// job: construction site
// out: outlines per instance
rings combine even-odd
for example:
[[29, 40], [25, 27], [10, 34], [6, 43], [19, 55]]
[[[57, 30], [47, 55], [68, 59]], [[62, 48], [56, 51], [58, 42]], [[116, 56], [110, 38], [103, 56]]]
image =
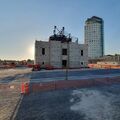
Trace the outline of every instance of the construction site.
[[119, 114], [120, 110], [120, 93], [119, 95], [120, 87], [120, 69], [92, 69], [88, 68], [84, 69], [85, 68], [79, 69], [69, 69], [67, 72], [66, 69], [56, 70], [50, 70], [32, 71], [31, 68], [17, 68], [15, 69], [8, 69], [0, 70], [0, 119], [3, 120], [31, 120], [35, 119], [42, 120], [80, 120], [78, 119], [87, 120], [91, 119], [94, 120], [118, 120], [120, 116]]
[[79, 44], [77, 39], [71, 36], [71, 34], [66, 34], [64, 26], [60, 31], [55, 25], [53, 32], [53, 35], [49, 37], [49, 41], [35, 41], [35, 58], [34, 65], [32, 60], [24, 61], [1, 61], [0, 74], [0, 120], [119, 120], [120, 116], [120, 97], [119, 93], [120, 89], [120, 66], [119, 61], [120, 59], [109, 61], [109, 59], [95, 60], [88, 61], [88, 46], [85, 44]]
[[120, 0], [0, 0], [0, 120], [120, 120], [120, 23]]
[[20, 62], [18, 61], [1, 61], [0, 74], [0, 120], [119, 120], [120, 116], [120, 93], [119, 95], [120, 87], [120, 66], [116, 62], [104, 61], [90, 62], [88, 63], [87, 44], [79, 44], [77, 39], [74, 41], [73, 37], [69, 34], [66, 35], [63, 26], [62, 30], [58, 30], [56, 26], [54, 28], [53, 35], [49, 37], [49, 41], [35, 41], [35, 62], [33, 65], [33, 61], [28, 60], [27, 62], [25, 61]]

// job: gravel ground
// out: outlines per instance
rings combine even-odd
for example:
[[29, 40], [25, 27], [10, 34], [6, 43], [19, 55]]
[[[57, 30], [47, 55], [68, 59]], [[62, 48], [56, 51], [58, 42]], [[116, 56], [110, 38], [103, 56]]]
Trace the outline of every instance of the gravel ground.
[[4, 89], [0, 89], [0, 120], [9, 120], [14, 110], [17, 103], [20, 98], [20, 95], [17, 90]]
[[110, 86], [98, 87], [94, 87], [81, 89], [77, 89], [61, 90], [45, 92], [33, 93], [27, 96], [24, 96], [19, 109], [16, 116], [15, 120], [120, 120], [120, 85], [112, 85]]
[[[10, 120], [12, 114], [19, 100], [21, 95], [20, 94], [20, 89], [19, 91], [18, 87], [14, 87], [14, 85], [16, 86], [20, 86], [20, 82], [23, 81], [28, 82], [29, 80], [29, 76], [28, 78], [30, 71], [31, 73], [31, 69], [22, 69], [18, 68], [20, 69], [10, 69], [0, 70], [0, 120]], [[14, 88], [9, 88], [9, 86], [10, 85]], [[3, 87], [4, 86], [6, 87]]]
[[30, 73], [31, 71], [31, 69], [29, 68], [18, 68], [14, 69], [8, 69], [0, 70], [0, 79], [7, 77], [14, 77], [15, 75], [22, 74]]

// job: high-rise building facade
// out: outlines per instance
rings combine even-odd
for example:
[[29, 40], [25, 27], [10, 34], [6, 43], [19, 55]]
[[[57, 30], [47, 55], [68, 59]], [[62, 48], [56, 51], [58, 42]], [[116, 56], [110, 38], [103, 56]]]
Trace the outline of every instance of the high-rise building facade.
[[98, 58], [104, 55], [104, 23], [103, 19], [95, 16], [94, 16], [90, 18], [88, 18], [85, 22], [85, 44], [89, 45], [88, 46], [88, 55], [89, 59], [93, 59]]

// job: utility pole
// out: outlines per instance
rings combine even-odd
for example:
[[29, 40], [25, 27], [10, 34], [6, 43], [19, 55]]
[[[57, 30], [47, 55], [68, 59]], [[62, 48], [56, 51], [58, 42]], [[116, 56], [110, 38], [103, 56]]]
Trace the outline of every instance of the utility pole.
[[66, 79], [64, 80], [68, 80], [68, 75], [69, 63], [69, 41], [67, 41], [67, 59], [66, 72]]
[[68, 80], [68, 66], [66, 66], [66, 79], [64, 80]]

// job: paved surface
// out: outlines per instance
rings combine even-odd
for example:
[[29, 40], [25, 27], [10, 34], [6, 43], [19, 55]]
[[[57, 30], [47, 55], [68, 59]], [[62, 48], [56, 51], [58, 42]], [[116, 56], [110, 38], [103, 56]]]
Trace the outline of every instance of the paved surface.
[[[96, 89], [98, 88], [91, 88], [91, 93], [89, 93], [89, 89], [77, 89], [77, 91], [73, 90], [74, 89], [53, 91], [47, 92], [33, 93], [28, 96], [24, 96], [22, 100], [16, 116], [16, 120], [31, 120], [35, 119], [46, 120], [119, 120], [120, 116], [119, 117], [120, 109], [119, 111], [120, 100], [119, 93], [120, 89], [120, 85], [116, 86], [110, 87], [105, 87], [103, 92], [103, 88]], [[37, 83], [59, 80], [65, 80], [66, 73], [65, 70], [56, 70], [48, 71], [42, 70], [44, 71], [33, 72], [27, 71], [23, 69], [23, 71], [16, 70], [8, 71], [10, 70], [3, 71], [5, 72], [0, 71], [0, 84], [10, 84], [15, 83], [19, 84], [23, 81], [29, 81], [30, 79], [30, 83], [39, 82]], [[9, 120], [10, 117], [17, 103], [17, 102], [20, 98], [20, 94], [19, 92], [12, 89], [4, 90], [6, 89], [0, 89], [0, 119], [3, 120]], [[88, 70], [70, 70], [68, 73], [68, 78], [71, 80], [94, 78], [100, 78], [113, 77], [120, 76], [120, 69], [118, 70], [103, 70], [105, 69], [97, 70], [90, 70], [86, 69]], [[101, 116], [97, 114], [101, 112]], [[80, 101], [83, 99], [84, 100], [81, 103]], [[93, 102], [89, 104], [89, 101]], [[112, 113], [112, 116], [108, 113]], [[108, 106], [113, 106], [111, 110], [111, 107]], [[89, 97], [87, 97], [83, 96], [85, 95]], [[87, 113], [85, 111], [88, 109]], [[88, 112], [92, 110], [92, 114], [91, 112]], [[95, 116], [100, 116], [97, 118]], [[83, 102], [84, 101], [86, 101], [86, 103]], [[95, 112], [94, 108], [96, 108]], [[106, 105], [105, 110], [104, 108]], [[91, 118], [88, 117], [91, 116]], [[107, 100], [108, 102], [105, 101]], [[101, 104], [96, 104], [99, 103]], [[78, 108], [76, 107], [79, 106]], [[103, 113], [104, 110], [104, 114]]]
[[[47, 70], [39, 71], [31, 72], [31, 70], [30, 69], [26, 69], [24, 70], [23, 68], [23, 71], [18, 69], [19, 70], [14, 71], [13, 69], [12, 71], [10, 70], [3, 72], [3, 73], [0, 71], [1, 72], [0, 75], [4, 77], [0, 77], [0, 83], [4, 83], [19, 82], [17, 83], [22, 82], [23, 79], [27, 79], [28, 82], [30, 80], [31, 84], [33, 82], [46, 82], [50, 81], [65, 80], [66, 78], [66, 71], [64, 70], [57, 70], [45, 71]], [[68, 73], [68, 79], [71, 80], [79, 80], [96, 78], [100, 78], [113, 77], [120, 76], [120, 69], [102, 69], [98, 70], [84, 69], [82, 70], [69, 70]]]
[[[103, 69], [97, 70], [98, 69], [94, 70], [69, 70], [68, 75], [68, 80], [79, 80], [96, 78], [100, 78], [113, 77], [120, 76], [120, 69]], [[43, 71], [33, 72], [31, 75], [31, 81], [29, 82], [45, 82], [52, 81], [61, 80], [65, 80], [66, 78], [66, 73], [65, 69], [64, 71], [60, 70], [62, 71], [50, 71], [52, 72]]]
[[120, 120], [120, 91], [120, 85], [111, 85], [113, 86], [96, 87], [80, 89], [76, 89], [62, 90], [36, 93], [33, 93], [27, 96], [24, 96], [19, 109], [17, 113], [16, 118], [15, 120]]

